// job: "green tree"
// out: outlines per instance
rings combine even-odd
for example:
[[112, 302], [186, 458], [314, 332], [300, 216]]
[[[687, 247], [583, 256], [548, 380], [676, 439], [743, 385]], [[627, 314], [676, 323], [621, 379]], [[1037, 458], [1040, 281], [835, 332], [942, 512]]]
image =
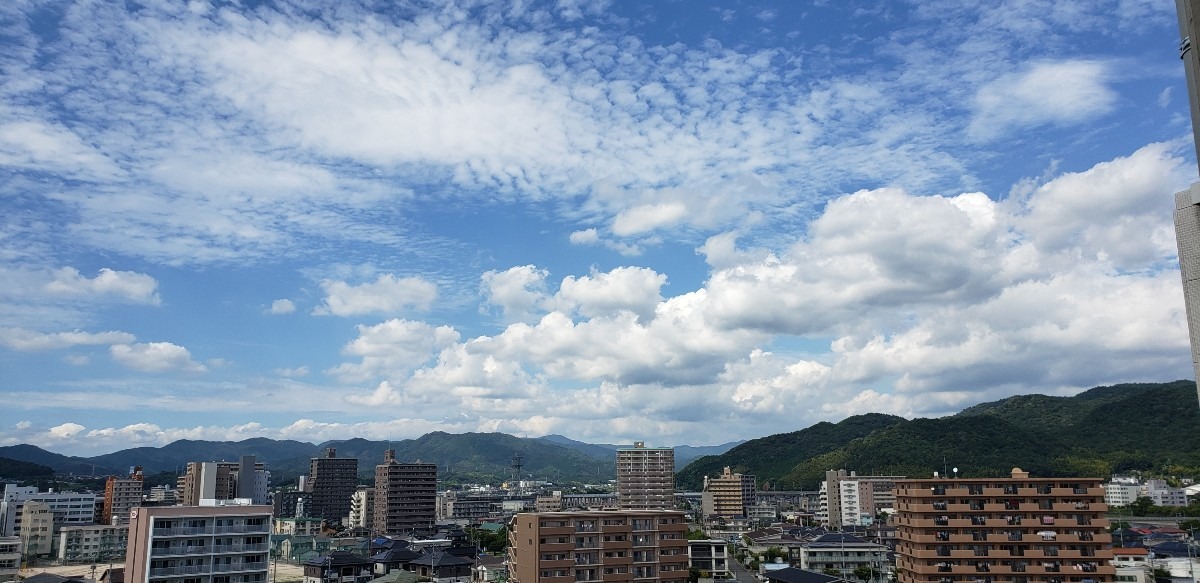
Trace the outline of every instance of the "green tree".
[[1132, 516], [1154, 516], [1156, 507], [1154, 504], [1152, 499], [1148, 497], [1138, 497], [1133, 503], [1127, 506]]
[[853, 571], [853, 575], [865, 583], [871, 580], [874, 575], [874, 569], [867, 565], [858, 565]]
[[840, 571], [832, 567], [826, 567], [821, 571], [826, 575], [837, 577], [841, 577], [842, 575]]

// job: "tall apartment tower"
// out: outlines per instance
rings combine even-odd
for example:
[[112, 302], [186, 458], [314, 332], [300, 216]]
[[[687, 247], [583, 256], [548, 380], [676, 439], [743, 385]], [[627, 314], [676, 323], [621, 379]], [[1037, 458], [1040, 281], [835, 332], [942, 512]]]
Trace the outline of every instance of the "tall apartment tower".
[[311, 458], [309, 477], [306, 483], [306, 488], [312, 494], [308, 511], [309, 517], [322, 519], [339, 523], [348, 519], [351, 508], [352, 498], [357, 488], [358, 459], [354, 458], [336, 458], [336, 448], [326, 448], [323, 457]]
[[264, 582], [268, 580], [269, 537], [272, 523], [270, 506], [227, 504], [222, 501], [214, 501], [212, 506], [143, 507], [135, 509], [131, 516], [125, 566], [125, 581], [137, 582], [158, 581], [226, 581], [230, 583]]
[[617, 449], [616, 460], [617, 488], [619, 504], [622, 509], [671, 509], [675, 507], [674, 453], [673, 448], [647, 448], [643, 442], [635, 442], [632, 447], [622, 447]]
[[108, 477], [105, 488], [104, 507], [102, 520], [104, 524], [113, 525], [125, 525], [129, 523], [130, 510], [141, 505], [143, 492], [143, 475], [141, 466], [137, 466], [130, 469], [129, 475], [123, 479], [112, 475]]
[[1010, 478], [978, 479], [935, 477], [896, 481], [896, 523], [897, 527], [896, 568], [898, 583], [947, 583], [985, 581], [1024, 583], [1109, 583], [1115, 581], [1115, 567], [1110, 565], [1113, 556], [1101, 480], [1090, 478], [1035, 479], [1015, 467]]
[[509, 570], [511, 583], [574, 583], [578, 581], [602, 581], [606, 583], [685, 583], [688, 578], [688, 550], [686, 514], [676, 511], [635, 510], [520, 513], [512, 518], [509, 536]]
[[702, 510], [705, 517], [714, 516], [724, 517], [747, 516], [747, 509], [755, 504], [755, 476], [750, 474], [733, 473], [728, 466], [723, 468], [722, 475], [717, 477], [705, 477], [704, 488], [702, 495]]
[[[1174, 220], [1185, 303], [1185, 309], [1190, 336], [1191, 351], [1195, 376], [1200, 379], [1200, 183], [1193, 183], [1189, 189], [1175, 194]], [[1200, 23], [1196, 19], [1200, 12], [1200, 0], [1176, 0], [1180, 35], [1180, 56], [1184, 66], [1197, 159], [1200, 160], [1200, 70], [1200, 54], [1193, 45], [1200, 42]]]
[[390, 449], [385, 452], [384, 464], [376, 465], [374, 497], [373, 530], [380, 534], [416, 534], [427, 535], [433, 533], [436, 519], [437, 493], [437, 468], [436, 464], [414, 463], [400, 463], [395, 458], [395, 451]]

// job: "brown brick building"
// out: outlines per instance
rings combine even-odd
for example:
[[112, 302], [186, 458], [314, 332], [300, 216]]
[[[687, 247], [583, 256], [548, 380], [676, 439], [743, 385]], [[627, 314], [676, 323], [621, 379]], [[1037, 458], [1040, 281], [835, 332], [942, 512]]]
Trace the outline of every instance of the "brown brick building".
[[688, 576], [687, 520], [684, 513], [675, 511], [623, 510], [605, 511], [526, 513], [518, 514], [512, 519], [509, 536], [509, 569], [511, 583], [641, 582], [652, 583], [686, 583]]
[[1106, 510], [1099, 478], [1030, 478], [1027, 473], [1014, 468], [1011, 478], [979, 479], [936, 478], [896, 481], [896, 500], [898, 539], [896, 563], [898, 583], [1111, 583], [1115, 578]]

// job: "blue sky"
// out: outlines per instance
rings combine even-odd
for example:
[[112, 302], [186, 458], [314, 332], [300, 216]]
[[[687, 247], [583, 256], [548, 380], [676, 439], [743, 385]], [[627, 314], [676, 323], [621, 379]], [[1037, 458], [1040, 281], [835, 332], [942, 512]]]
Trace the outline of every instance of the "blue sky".
[[145, 2], [138, 4], [6, 1], [0, 13], [0, 359], [0, 444], [31, 443], [64, 453], [91, 454], [185, 438], [401, 439], [433, 431], [501, 431], [524, 436], [559, 433], [584, 441], [712, 444], [781, 432], [868, 411], [931, 417], [1018, 393], [1070, 394], [1100, 384], [1189, 378], [1191, 371], [1171, 218], [1173, 196], [1197, 177], [1173, 5], [1150, 0], [956, 2], [560, 2]]

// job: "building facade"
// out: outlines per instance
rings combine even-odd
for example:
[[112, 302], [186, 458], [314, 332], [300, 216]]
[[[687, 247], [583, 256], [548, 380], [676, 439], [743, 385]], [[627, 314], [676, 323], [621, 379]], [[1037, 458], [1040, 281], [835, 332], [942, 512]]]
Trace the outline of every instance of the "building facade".
[[938, 477], [896, 482], [896, 520], [899, 541], [896, 550], [897, 583], [950, 583], [979, 581], [1001, 583], [1111, 583], [1114, 579], [1111, 544], [1103, 490], [1098, 479], [1082, 478], [1031, 479], [1027, 473], [1014, 468], [1011, 478], [975, 479]]
[[19, 538], [12, 536], [0, 536], [0, 583], [6, 583], [17, 580], [19, 572], [22, 552]]
[[356, 490], [352, 498], [351, 505], [351, 511], [349, 517], [349, 522], [346, 526], [350, 528], [361, 528], [372, 532], [374, 521], [374, 494], [375, 490], [373, 486], [359, 485]]
[[384, 464], [376, 465], [374, 499], [374, 530], [379, 534], [414, 534], [427, 535], [433, 533], [436, 519], [437, 493], [437, 468], [436, 464], [414, 463], [401, 463], [395, 460], [395, 450], [386, 450]]
[[156, 583], [265, 583], [268, 578], [269, 539], [271, 526], [271, 506], [222, 504], [211, 506], [141, 507], [131, 511], [128, 546], [125, 563], [125, 581]]
[[622, 509], [674, 509], [675, 484], [674, 480], [675, 466], [673, 448], [650, 448], [645, 446], [644, 442], [635, 442], [632, 447], [622, 447], [617, 449], [616, 462], [617, 488], [619, 504]]
[[97, 519], [97, 505], [103, 501], [94, 494], [70, 492], [39, 492], [36, 487], [21, 487], [14, 484], [5, 484], [3, 496], [0, 500], [0, 536], [18, 536], [21, 531], [24, 505], [29, 501], [46, 502], [55, 517], [56, 525], [60, 527], [64, 526], [93, 524]]
[[69, 526], [61, 528], [58, 535], [57, 556], [62, 562], [101, 562], [113, 560], [119, 561], [126, 554], [128, 538], [128, 525], [91, 525], [89, 526]]
[[[1190, 337], [1190, 342], [1195, 378], [1200, 378], [1200, 183], [1194, 183], [1186, 190], [1175, 194], [1174, 222], [1178, 251], [1178, 258], [1183, 286], [1185, 309]], [[1200, 0], [1176, 0], [1180, 39], [1180, 58], [1184, 65], [1195, 146], [1200, 160], [1200, 54], [1193, 45], [1200, 42]]]
[[137, 466], [131, 469], [127, 477], [109, 476], [106, 482], [104, 500], [104, 508], [101, 523], [109, 525], [126, 525], [132, 508], [140, 506], [142, 502], [143, 490], [143, 475], [141, 466]]
[[687, 519], [683, 512], [646, 510], [615, 510], [516, 514], [509, 525], [509, 569], [511, 583], [574, 583], [578, 581], [631, 582], [635, 580], [651, 583], [686, 583], [688, 576]]
[[240, 498], [251, 500], [254, 505], [271, 504], [269, 490], [270, 473], [262, 462], [257, 462], [255, 456], [242, 456], [238, 462], [221, 461], [215, 462], [189, 462], [184, 475], [179, 480], [180, 505], [201, 505], [203, 500], [231, 500]]
[[827, 471], [819, 491], [819, 507], [816, 513], [817, 520], [824, 526], [835, 529], [850, 526], [865, 526], [871, 524], [880, 512], [889, 511], [894, 507], [895, 498], [893, 492], [895, 481], [905, 478], [901, 476], [859, 476], [853, 471], [841, 469]]
[[867, 541], [856, 536], [844, 533], [828, 533], [806, 543], [789, 547], [789, 558], [791, 565], [806, 570], [821, 573], [831, 574], [849, 581], [864, 581], [860, 574], [865, 575], [865, 581], [873, 583], [882, 583], [888, 581], [890, 564], [887, 547]]
[[706, 577], [718, 580], [726, 580], [731, 578], [728, 549], [728, 541], [717, 539], [688, 540], [688, 562], [689, 568], [694, 568], [701, 571], [701, 577]]
[[311, 493], [310, 506], [307, 510], [308, 516], [340, 523], [347, 520], [350, 513], [351, 501], [358, 484], [358, 460], [354, 458], [337, 458], [335, 448], [326, 448], [323, 457], [312, 458], [310, 462], [310, 472], [305, 487]]
[[729, 467], [725, 467], [721, 476], [715, 477], [705, 477], [702, 499], [702, 510], [705, 517], [747, 517], [747, 508], [755, 504], [755, 476], [748, 474], [733, 473]]

